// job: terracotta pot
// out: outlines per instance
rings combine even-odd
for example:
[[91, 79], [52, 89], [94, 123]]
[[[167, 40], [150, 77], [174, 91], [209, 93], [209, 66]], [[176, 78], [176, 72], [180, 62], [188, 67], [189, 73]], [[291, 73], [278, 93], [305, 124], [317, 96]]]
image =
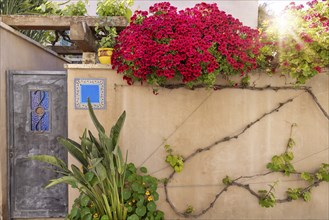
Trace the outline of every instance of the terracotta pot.
[[99, 48], [98, 51], [98, 58], [101, 64], [111, 64], [111, 57], [113, 52], [113, 48]]

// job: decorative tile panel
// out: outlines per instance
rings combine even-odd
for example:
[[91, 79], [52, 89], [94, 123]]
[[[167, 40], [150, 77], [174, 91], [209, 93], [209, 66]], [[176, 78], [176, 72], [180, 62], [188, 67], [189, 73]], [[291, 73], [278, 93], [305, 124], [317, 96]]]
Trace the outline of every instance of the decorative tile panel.
[[30, 92], [30, 96], [31, 104], [30, 102], [31, 110], [31, 131], [38, 132], [50, 131], [49, 130], [50, 126], [49, 107], [49, 93], [48, 91], [38, 90], [33, 90], [31, 91]]
[[91, 102], [91, 103], [94, 109], [106, 109], [105, 96], [107, 95], [105, 94], [106, 88], [106, 80], [104, 79], [91, 79], [93, 78], [87, 79], [77, 78], [74, 80], [75, 108], [78, 109], [88, 109], [87, 101], [89, 97]]

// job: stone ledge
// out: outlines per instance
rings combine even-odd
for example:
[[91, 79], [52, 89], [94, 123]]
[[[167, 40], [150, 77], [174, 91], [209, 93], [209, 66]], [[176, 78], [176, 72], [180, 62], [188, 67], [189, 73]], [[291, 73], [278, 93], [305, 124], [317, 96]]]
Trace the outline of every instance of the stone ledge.
[[112, 65], [102, 64], [64, 64], [64, 68], [67, 69], [107, 69], [112, 70]]

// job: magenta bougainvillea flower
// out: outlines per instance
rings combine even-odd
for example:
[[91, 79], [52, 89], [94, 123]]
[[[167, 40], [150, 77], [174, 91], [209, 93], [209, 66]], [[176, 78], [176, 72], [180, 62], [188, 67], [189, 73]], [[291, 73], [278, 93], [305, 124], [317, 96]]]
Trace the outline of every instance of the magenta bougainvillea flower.
[[136, 11], [132, 17], [130, 25], [122, 31], [117, 39], [117, 44], [112, 59], [113, 68], [117, 68], [118, 73], [123, 73], [125, 80], [130, 84], [136, 81], [145, 81], [154, 85], [161, 85], [172, 79], [179, 80], [184, 83], [191, 84], [200, 83], [210, 86], [214, 84], [218, 74], [231, 75], [236, 74], [243, 75], [251, 70], [256, 68], [256, 57], [259, 52], [260, 47], [257, 30], [243, 25], [239, 20], [224, 12], [218, 9], [217, 4], [209, 4], [203, 3], [195, 5], [194, 7], [179, 11], [167, 2], [163, 2], [150, 7], [149, 12], [145, 11]]

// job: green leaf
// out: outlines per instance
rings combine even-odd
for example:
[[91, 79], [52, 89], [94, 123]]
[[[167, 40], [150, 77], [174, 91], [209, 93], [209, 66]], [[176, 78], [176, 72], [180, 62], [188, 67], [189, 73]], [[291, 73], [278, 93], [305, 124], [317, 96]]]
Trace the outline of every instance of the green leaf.
[[286, 155], [287, 156], [289, 160], [293, 160], [294, 159], [294, 155], [293, 152], [287, 152]]
[[93, 173], [89, 171], [89, 173], [88, 171], [85, 175], [85, 179], [89, 182], [93, 179], [94, 175], [94, 173]]
[[263, 194], [267, 194], [267, 190], [258, 190], [258, 193]]
[[164, 218], [164, 213], [161, 211], [157, 211], [156, 215], [155, 220], [163, 220]]
[[81, 206], [86, 207], [88, 204], [90, 200], [90, 198], [88, 196], [84, 195], [82, 195], [80, 202]]
[[295, 143], [293, 139], [291, 137], [288, 141], [288, 147], [291, 148], [296, 145], [295, 144]]
[[105, 133], [105, 129], [104, 128], [98, 120], [95, 114], [90, 101], [90, 99], [88, 96], [88, 107], [90, 116], [95, 126], [98, 131], [98, 132], [103, 133]]
[[68, 138], [66, 140], [68, 141], [77, 148], [81, 150], [81, 145], [73, 140], [72, 140]]
[[[157, 192], [153, 192], [153, 200], [156, 201], [159, 199], [159, 194]], [[156, 185], [155, 184], [155, 186], [156, 186]], [[156, 190], [156, 189], [155, 188], [155, 190]]]
[[129, 220], [139, 220], [139, 217], [135, 214], [134, 214], [130, 216], [126, 219]]
[[293, 200], [297, 200], [298, 199], [300, 194], [300, 190], [298, 189], [297, 189], [288, 188], [287, 194], [289, 195], [287, 196]]
[[224, 179], [223, 177], [223, 181], [222, 179], [223, 184], [227, 185], [227, 186], [232, 184], [232, 181], [227, 175]]
[[85, 178], [83, 174], [78, 167], [73, 164], [72, 163], [71, 168], [73, 172], [74, 176], [78, 182], [84, 185], [88, 183], [88, 182]]
[[88, 207], [85, 207], [81, 209], [81, 216], [83, 217], [91, 213], [90, 212], [90, 211]]
[[48, 188], [50, 187], [61, 183], [65, 183], [70, 185], [74, 185], [76, 181], [77, 181], [75, 177], [71, 176], [64, 176], [57, 179], [53, 179], [49, 181], [51, 182], [44, 188]]
[[156, 210], [156, 204], [152, 201], [147, 204], [147, 209], [152, 212]]
[[70, 213], [70, 215], [73, 219], [74, 218], [77, 216], [79, 210], [77, 210], [79, 209], [75, 207], [73, 208], [72, 209]]
[[308, 202], [309, 200], [310, 202], [311, 196], [310, 192], [305, 192], [304, 191], [303, 196], [304, 201]]
[[130, 199], [131, 195], [131, 191], [127, 189], [124, 189], [123, 194], [123, 199], [126, 200]]
[[321, 173], [316, 173], [316, 177], [318, 180], [322, 180], [323, 178]]
[[127, 209], [128, 214], [129, 213], [133, 211], [135, 209], [131, 206], [128, 206]]
[[136, 211], [136, 213], [139, 217], [143, 217], [146, 213], [146, 207], [144, 206], [140, 207], [137, 207], [135, 213]]
[[100, 220], [109, 220], [109, 217], [107, 215], [103, 215], [105, 216], [102, 216]]
[[36, 155], [29, 157], [29, 159], [34, 160], [35, 160], [47, 163], [55, 166], [59, 168], [67, 170], [67, 167], [65, 162], [58, 158], [54, 156], [46, 155]]
[[306, 172], [304, 172], [301, 174], [301, 178], [307, 181], [311, 180], [311, 177], [310, 173]]
[[104, 159], [102, 158], [94, 158], [90, 160], [92, 161], [91, 162], [92, 168], [94, 168]]
[[119, 135], [123, 126], [126, 116], [126, 112], [124, 111], [119, 118], [116, 123], [112, 128], [110, 134], [110, 138], [112, 146], [111, 145], [112, 149], [115, 149], [117, 146]]
[[127, 166], [127, 169], [133, 173], [136, 173], [136, 168], [134, 164], [133, 163], [129, 163]]
[[143, 207], [144, 205], [144, 196], [141, 196], [140, 200], [136, 203], [136, 206], [139, 207]]
[[125, 15], [124, 15], [128, 22], [130, 22], [130, 19], [132, 15], [132, 10], [128, 8], [127, 7], [126, 11]]
[[276, 155], [272, 157], [272, 163], [276, 166], [280, 166], [286, 163], [285, 162], [285, 161], [282, 156], [278, 156]]
[[67, 139], [60, 137], [58, 138], [58, 142], [62, 145], [69, 151], [71, 155], [77, 159], [83, 166], [87, 167], [88, 165], [88, 161], [84, 157], [80, 149], [73, 144]]
[[262, 198], [264, 199], [260, 199], [259, 201], [259, 205], [260, 203], [261, 207], [270, 208], [270, 207], [274, 207], [275, 203], [275, 199], [274, 201], [270, 199]]
[[[81, 146], [82, 150], [85, 150], [87, 146], [87, 149], [91, 149], [93, 143], [90, 139], [85, 137], [81, 137], [80, 140], [81, 138]], [[84, 133], [83, 136], [86, 136], [86, 133]]]
[[141, 186], [142, 185], [137, 182], [134, 182], [131, 187], [132, 187], [132, 190], [136, 192], [140, 192], [142, 190], [144, 193], [144, 188]]
[[141, 167], [140, 170], [142, 173], [147, 173], [147, 168], [145, 167]]
[[89, 213], [85, 215], [84, 215], [81, 220], [92, 220], [92, 215], [93, 214]]
[[106, 177], [107, 179], [107, 173], [105, 167], [104, 168], [103, 164], [99, 163], [96, 167], [96, 174], [100, 179], [100, 181], [103, 181]]
[[134, 174], [132, 174], [127, 177], [127, 181], [131, 183], [135, 181], [136, 179], [136, 174], [132, 173]]

